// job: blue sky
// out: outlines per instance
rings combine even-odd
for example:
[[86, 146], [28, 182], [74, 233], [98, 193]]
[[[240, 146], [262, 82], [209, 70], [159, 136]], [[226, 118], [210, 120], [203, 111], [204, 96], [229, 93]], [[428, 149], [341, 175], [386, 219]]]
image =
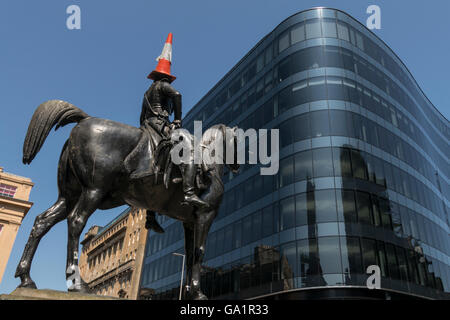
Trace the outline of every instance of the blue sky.
[[[29, 177], [36, 183], [31, 193], [31, 201], [35, 202], [19, 230], [0, 288], [0, 292], [11, 292], [20, 282], [12, 276], [36, 216], [53, 204], [57, 197], [56, 174], [59, 153], [73, 126], [51, 133], [40, 153], [29, 167], [21, 163], [23, 139], [33, 112], [40, 103], [50, 99], [63, 99], [81, 108], [90, 115], [107, 118], [138, 126], [142, 97], [150, 82], [145, 76], [155, 67], [155, 59], [160, 53], [167, 34], [172, 31], [174, 35], [172, 72], [179, 78], [173, 84], [183, 95], [184, 114], [262, 38], [287, 17], [301, 10], [319, 6], [328, 6], [344, 10], [364, 24], [367, 18], [366, 9], [371, 4], [379, 5], [382, 13], [382, 28], [374, 32], [393, 49], [406, 65], [430, 100], [448, 120], [450, 115], [450, 95], [448, 76], [450, 69], [448, 33], [450, 29], [450, 2], [446, 0], [422, 1], [403, 0], [391, 1], [338, 1], [276, 0], [178, 1], [122, 0], [118, 1], [42, 0], [38, 1], [2, 0], [0, 5], [0, 164], [6, 171]], [[66, 290], [65, 269], [67, 234], [66, 222], [61, 222], [42, 239], [34, 260], [31, 274], [39, 288]], [[81, 7], [81, 30], [67, 30], [66, 25], [66, 8], [73, 3]], [[113, 210], [96, 212], [87, 224], [85, 231], [94, 224], [104, 225], [125, 208], [121, 207]]]

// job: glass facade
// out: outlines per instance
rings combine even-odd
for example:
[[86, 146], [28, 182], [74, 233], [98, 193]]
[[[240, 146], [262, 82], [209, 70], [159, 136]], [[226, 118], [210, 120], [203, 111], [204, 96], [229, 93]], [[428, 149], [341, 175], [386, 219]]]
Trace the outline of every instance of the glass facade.
[[[276, 176], [260, 176], [258, 165], [243, 165], [237, 175], [227, 171], [225, 179], [226, 192], [218, 215], [209, 233], [201, 284], [206, 294], [213, 299], [239, 299], [261, 297], [295, 298], [295, 292], [307, 292], [309, 287], [320, 293], [341, 288], [340, 297], [351, 297], [351, 287], [361, 297], [374, 297], [374, 290], [366, 290], [367, 266], [378, 265], [381, 271], [381, 287], [386, 296], [450, 298], [449, 179], [449, 144], [450, 128], [447, 121], [428, 100], [404, 65], [388, 46], [362, 25], [344, 12], [332, 9], [317, 8], [298, 13], [285, 20], [255, 46], [186, 116], [183, 123], [192, 133], [194, 120], [203, 120], [203, 129], [219, 122], [244, 128], [280, 129], [280, 169]], [[182, 259], [171, 253], [184, 251], [183, 227], [179, 222], [159, 217], [166, 231], [163, 235], [149, 234], [140, 287], [155, 289], [154, 299], [177, 299]]]

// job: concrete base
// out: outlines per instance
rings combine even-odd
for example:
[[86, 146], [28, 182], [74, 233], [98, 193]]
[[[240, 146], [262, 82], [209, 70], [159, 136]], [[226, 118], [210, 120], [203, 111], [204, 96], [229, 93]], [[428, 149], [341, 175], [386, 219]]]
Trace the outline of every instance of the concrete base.
[[92, 294], [88, 294], [72, 292], [67, 292], [45, 289], [16, 288], [11, 294], [4, 294], [0, 295], [0, 300], [123, 300], [125, 299], [114, 298], [116, 297], [101, 296]]

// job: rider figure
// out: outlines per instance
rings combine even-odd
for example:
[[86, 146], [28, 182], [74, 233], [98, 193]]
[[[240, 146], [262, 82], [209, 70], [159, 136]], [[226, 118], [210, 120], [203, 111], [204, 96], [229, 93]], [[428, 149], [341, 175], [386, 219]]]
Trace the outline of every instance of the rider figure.
[[[144, 96], [140, 121], [141, 127], [145, 129], [148, 125], [154, 129], [164, 138], [170, 138], [171, 131], [181, 127], [182, 105], [182, 95], [170, 85], [177, 78], [171, 74], [170, 70], [172, 51], [172, 34], [170, 33], [166, 41], [162, 54], [157, 59], [158, 63], [157, 67], [149, 74], [148, 78], [154, 81]], [[180, 164], [180, 170], [182, 174], [184, 198], [185, 202], [196, 207], [205, 207], [209, 206], [195, 194], [195, 187], [196, 167], [193, 161], [187, 164]], [[162, 232], [162, 228], [157, 224], [153, 211], [147, 211], [147, 226], [157, 232]], [[170, 124], [169, 117], [174, 112], [174, 121]]]

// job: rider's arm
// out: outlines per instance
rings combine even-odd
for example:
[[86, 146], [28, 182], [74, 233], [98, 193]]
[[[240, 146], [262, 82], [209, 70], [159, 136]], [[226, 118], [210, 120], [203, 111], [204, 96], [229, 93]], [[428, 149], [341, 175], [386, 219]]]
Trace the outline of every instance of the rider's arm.
[[181, 93], [172, 87], [169, 83], [165, 82], [164, 81], [164, 85], [162, 87], [164, 91], [164, 94], [172, 99], [174, 110], [174, 121], [181, 122], [182, 114], [182, 98]]

